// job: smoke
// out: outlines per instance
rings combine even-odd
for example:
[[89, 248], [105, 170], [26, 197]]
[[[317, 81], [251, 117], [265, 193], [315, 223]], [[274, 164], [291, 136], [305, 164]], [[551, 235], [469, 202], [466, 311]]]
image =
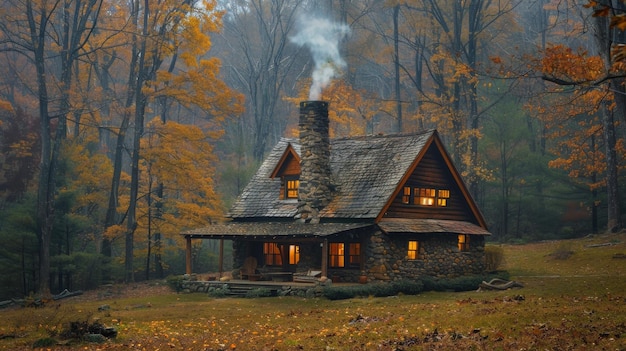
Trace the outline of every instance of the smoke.
[[348, 25], [335, 23], [326, 19], [312, 18], [305, 16], [301, 16], [300, 21], [300, 30], [296, 35], [290, 38], [290, 40], [300, 46], [304, 46], [308, 47], [313, 57], [315, 65], [312, 75], [312, 82], [309, 94], [309, 100], [320, 100], [322, 89], [326, 87], [331, 81], [331, 80], [339, 75], [341, 70], [346, 67], [346, 63], [341, 57], [338, 46], [340, 40], [350, 33], [350, 29]]

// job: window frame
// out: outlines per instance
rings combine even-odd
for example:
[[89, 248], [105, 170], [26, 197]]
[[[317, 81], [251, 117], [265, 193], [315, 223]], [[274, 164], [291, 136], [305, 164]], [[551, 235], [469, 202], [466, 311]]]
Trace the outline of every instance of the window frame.
[[470, 236], [466, 234], [458, 234], [457, 237], [457, 246], [460, 252], [466, 252], [470, 251]]
[[282, 252], [280, 246], [275, 242], [263, 242], [263, 261], [265, 265], [270, 266], [283, 266], [283, 261]]
[[360, 269], [362, 261], [362, 243], [355, 241], [337, 241], [328, 243], [328, 267], [335, 269]]
[[410, 186], [406, 185], [402, 187], [401, 203], [410, 206], [417, 206], [430, 208], [439, 207], [441, 208], [448, 207], [452, 192], [449, 188], [426, 187], [422, 186]]
[[[298, 199], [299, 193], [299, 176], [284, 176], [284, 198], [285, 200], [289, 200]], [[292, 181], [293, 182], [294, 182], [295, 187], [290, 187]]]
[[[419, 260], [420, 258], [419, 256], [420, 242], [416, 240], [408, 240], [407, 245], [407, 259], [411, 261]], [[411, 244], [415, 244], [414, 248], [412, 247], [413, 245]]]

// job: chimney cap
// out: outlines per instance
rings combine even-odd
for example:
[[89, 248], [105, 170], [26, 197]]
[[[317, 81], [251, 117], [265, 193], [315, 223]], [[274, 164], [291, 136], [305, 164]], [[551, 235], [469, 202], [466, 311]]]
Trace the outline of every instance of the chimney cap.
[[310, 107], [314, 108], [316, 107], [327, 108], [329, 103], [327, 101], [317, 100], [313, 100], [309, 101], [304, 101], [300, 102], [300, 108], [305, 108]]

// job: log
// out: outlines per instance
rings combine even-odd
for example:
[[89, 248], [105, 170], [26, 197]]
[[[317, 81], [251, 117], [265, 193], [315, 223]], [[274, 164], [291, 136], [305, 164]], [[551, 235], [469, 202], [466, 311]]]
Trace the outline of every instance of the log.
[[496, 278], [495, 278], [488, 282], [484, 281], [479, 285], [479, 289], [494, 290], [507, 290], [511, 288], [519, 287], [523, 287], [523, 284], [520, 283], [515, 281], [508, 281]]

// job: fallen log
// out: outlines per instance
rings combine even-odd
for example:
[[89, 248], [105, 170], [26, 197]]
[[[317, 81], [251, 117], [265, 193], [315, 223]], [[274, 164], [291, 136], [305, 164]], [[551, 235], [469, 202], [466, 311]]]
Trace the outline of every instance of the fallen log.
[[484, 281], [479, 285], [479, 289], [490, 290], [507, 290], [513, 288], [518, 288], [516, 287], [522, 288], [524, 284], [514, 281], [508, 281], [501, 279], [495, 278], [488, 282]]
[[70, 290], [65, 289], [65, 290], [58, 294], [53, 296], [52, 299], [56, 301], [62, 299], [74, 296], [82, 295], [84, 293], [80, 290], [79, 290], [72, 292], [68, 291]]

